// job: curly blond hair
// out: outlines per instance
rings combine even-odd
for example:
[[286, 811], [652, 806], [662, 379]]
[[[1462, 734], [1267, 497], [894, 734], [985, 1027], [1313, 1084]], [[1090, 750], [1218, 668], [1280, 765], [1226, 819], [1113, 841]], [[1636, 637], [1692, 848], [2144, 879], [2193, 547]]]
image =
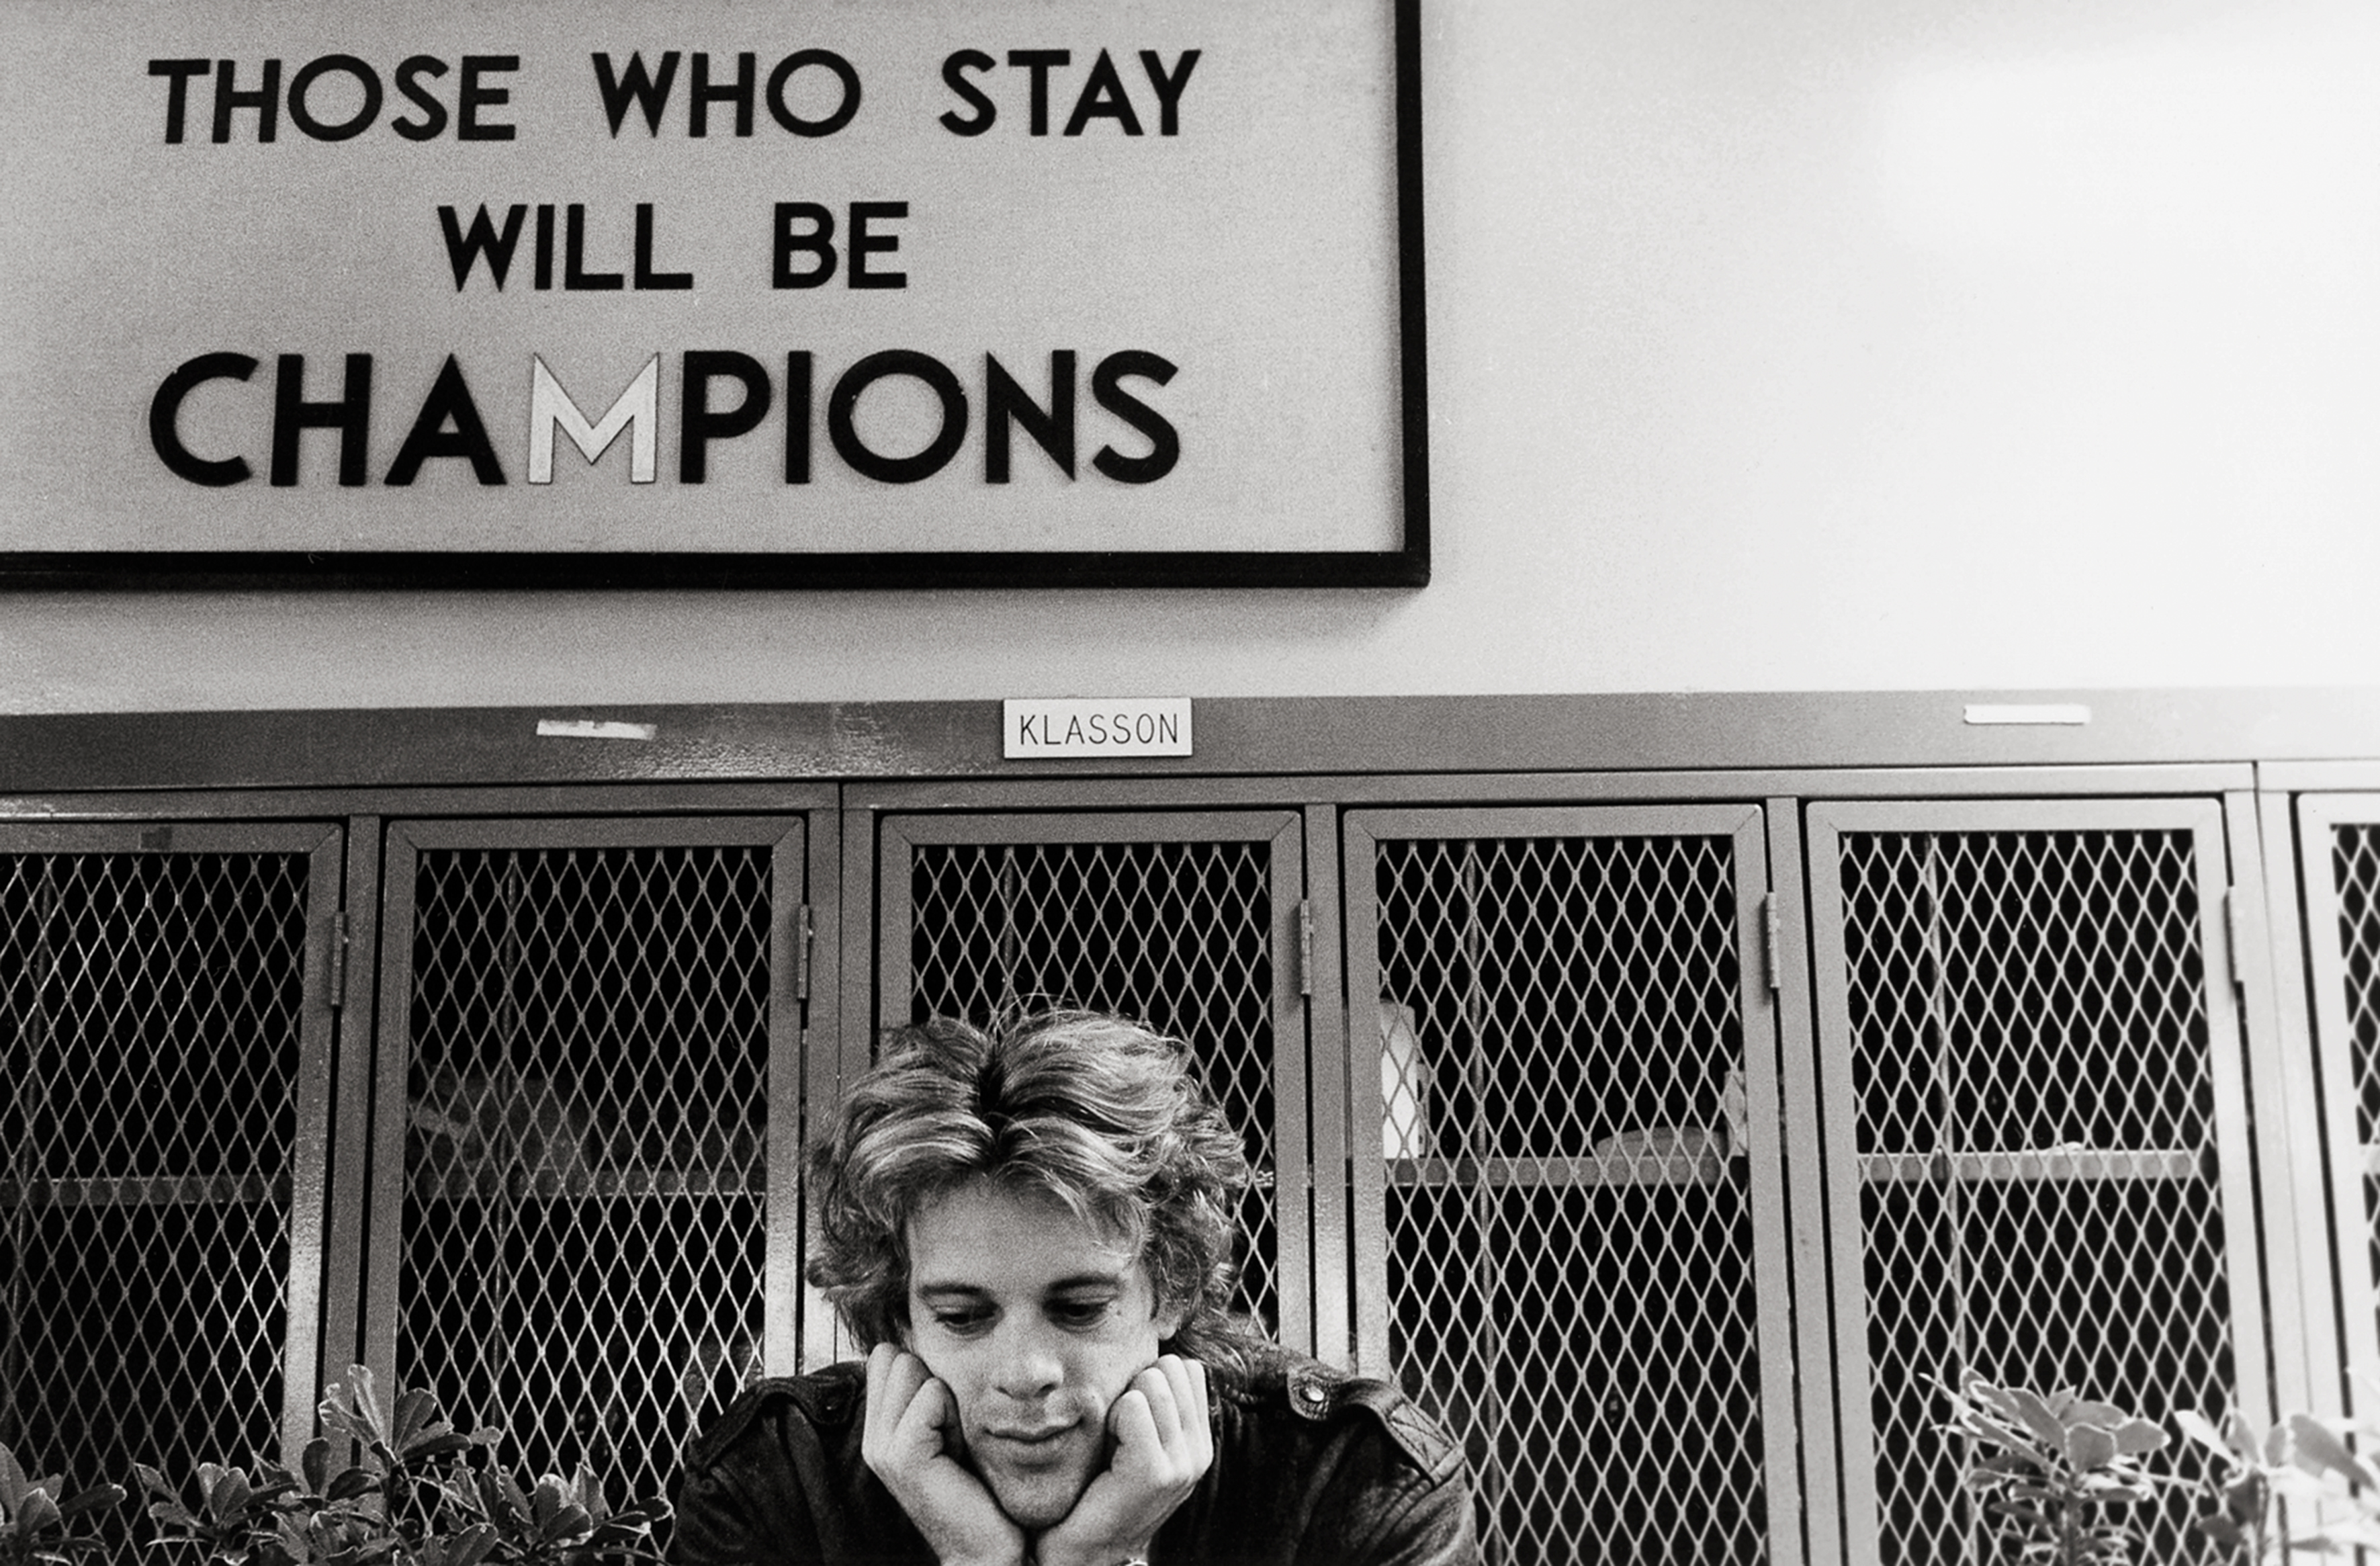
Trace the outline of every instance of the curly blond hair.
[[1242, 1142], [1191, 1070], [1186, 1047], [1134, 1022], [1089, 1011], [1048, 1010], [1001, 1020], [988, 1030], [943, 1017], [895, 1031], [876, 1065], [846, 1096], [809, 1157], [819, 1224], [808, 1273], [863, 1347], [899, 1339], [907, 1323], [909, 1220], [964, 1184], [984, 1179], [1007, 1191], [1047, 1193], [1105, 1238], [1136, 1250], [1148, 1271], [1160, 1312], [1182, 1311], [1184, 1324], [1166, 1346], [1208, 1362], [1245, 1363], [1258, 1340], [1253, 1329], [1228, 1310], [1238, 1279], [1235, 1209], [1252, 1177]]

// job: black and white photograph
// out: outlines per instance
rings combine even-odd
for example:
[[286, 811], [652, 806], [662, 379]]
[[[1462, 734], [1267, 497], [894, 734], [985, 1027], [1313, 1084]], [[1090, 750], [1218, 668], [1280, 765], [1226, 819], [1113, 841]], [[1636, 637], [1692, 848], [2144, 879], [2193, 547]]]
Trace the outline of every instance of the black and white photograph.
[[0, 1566], [2248, 1566], [2380, 1552], [2380, 7], [2338, 0], [8, 0], [0, 15]]

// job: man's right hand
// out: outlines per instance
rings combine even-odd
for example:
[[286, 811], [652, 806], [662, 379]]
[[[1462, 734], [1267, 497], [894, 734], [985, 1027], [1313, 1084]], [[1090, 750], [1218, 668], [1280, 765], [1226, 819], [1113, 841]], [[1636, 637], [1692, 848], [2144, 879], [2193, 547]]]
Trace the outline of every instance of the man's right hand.
[[921, 1359], [892, 1343], [880, 1343], [871, 1351], [868, 1366], [868, 1402], [863, 1437], [863, 1457], [919, 1530], [943, 1566], [1018, 1566], [1026, 1559], [1026, 1540], [978, 1477], [955, 1460], [960, 1435], [956, 1404], [946, 1385], [932, 1377]]

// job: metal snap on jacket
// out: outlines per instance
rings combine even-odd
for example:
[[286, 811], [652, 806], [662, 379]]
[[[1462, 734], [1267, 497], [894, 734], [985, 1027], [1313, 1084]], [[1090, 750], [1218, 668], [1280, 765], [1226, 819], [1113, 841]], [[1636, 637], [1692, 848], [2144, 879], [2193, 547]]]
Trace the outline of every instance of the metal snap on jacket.
[[1315, 1421], [1323, 1419], [1331, 1412], [1333, 1378], [1318, 1366], [1310, 1366], [1292, 1373], [1287, 1389], [1292, 1411], [1302, 1419]]

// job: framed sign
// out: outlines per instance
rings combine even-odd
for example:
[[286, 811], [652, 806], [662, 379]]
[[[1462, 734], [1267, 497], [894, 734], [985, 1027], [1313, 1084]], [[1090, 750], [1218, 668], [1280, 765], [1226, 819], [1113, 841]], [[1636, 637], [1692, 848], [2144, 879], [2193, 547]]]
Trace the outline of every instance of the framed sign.
[[27, 0], [0, 13], [0, 124], [11, 193], [0, 271], [0, 584], [795, 587], [1421, 585], [1429, 564], [1420, 261], [1418, 0], [905, 0], [900, 5], [395, 0], [350, 7], [256, 0]]

